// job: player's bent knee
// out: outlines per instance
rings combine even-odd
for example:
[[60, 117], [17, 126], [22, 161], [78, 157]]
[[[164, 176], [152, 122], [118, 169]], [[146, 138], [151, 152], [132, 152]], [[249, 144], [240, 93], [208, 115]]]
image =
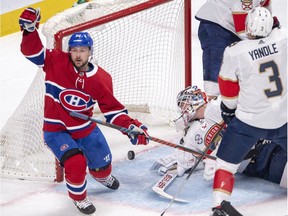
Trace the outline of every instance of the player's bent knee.
[[71, 157], [78, 154], [82, 154], [83, 155], [82, 151], [80, 149], [76, 148], [72, 149], [71, 149], [65, 152], [61, 158], [60, 160], [60, 164], [63, 168], [64, 166], [64, 164], [66, 161], [67, 160]]
[[103, 167], [95, 169], [90, 169], [89, 167], [89, 171], [92, 176], [97, 179], [101, 178], [105, 178], [110, 175], [112, 171], [112, 167], [111, 163]]
[[80, 183], [84, 182], [86, 175], [86, 166], [87, 168], [86, 160], [83, 154], [80, 154], [78, 153], [66, 159], [64, 163], [65, 177], [66, 181], [70, 182], [71, 183]]

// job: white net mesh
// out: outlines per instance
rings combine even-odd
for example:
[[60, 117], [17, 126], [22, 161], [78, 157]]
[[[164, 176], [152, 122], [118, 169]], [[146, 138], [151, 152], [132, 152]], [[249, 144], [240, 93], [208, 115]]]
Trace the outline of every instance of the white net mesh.
[[[53, 48], [55, 44], [54, 35], [61, 30], [73, 28], [81, 26], [81, 31], [89, 31], [94, 41], [94, 52], [93, 60], [112, 75], [115, 97], [128, 108], [130, 115], [150, 124], [159, 123], [170, 123], [176, 116], [176, 94], [184, 88], [184, 37], [183, 0], [168, 1], [164, 0], [119, 0], [109, 1], [103, 0], [84, 4], [64, 11], [56, 15], [46, 22], [42, 30], [47, 40], [46, 48]], [[1, 175], [27, 179], [55, 179], [55, 160], [52, 154], [43, 143], [42, 132], [43, 112], [44, 80], [43, 72], [39, 71], [26, 95], [15, 112], [1, 131]], [[143, 3], [157, 1], [169, 2], [126, 16], [122, 16], [121, 10], [136, 7]], [[63, 50], [67, 50], [69, 35], [61, 40]], [[89, 20], [101, 20], [102, 25], [91, 26]], [[107, 22], [107, 20], [119, 15], [121, 13], [121, 18]]]
[[41, 82], [44, 78], [43, 72], [39, 71], [26, 94], [18, 107], [12, 116], [8, 120], [1, 132], [0, 144], [1, 150], [1, 176], [21, 178], [21, 179], [54, 180], [55, 176], [55, 159], [53, 155], [44, 144], [42, 132], [43, 112], [44, 82]]

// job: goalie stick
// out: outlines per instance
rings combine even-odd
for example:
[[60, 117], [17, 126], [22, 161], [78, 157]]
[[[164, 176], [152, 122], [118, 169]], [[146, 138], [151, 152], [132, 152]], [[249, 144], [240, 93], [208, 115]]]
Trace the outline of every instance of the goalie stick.
[[[71, 116], [76, 117], [83, 120], [90, 121], [106, 126], [112, 128], [116, 129], [120, 131], [128, 134], [132, 134], [136, 135], [139, 134], [143, 134], [143, 133], [136, 131], [130, 130], [126, 128], [113, 124], [103, 121], [99, 119], [93, 118], [83, 114], [71, 111], [70, 114]], [[165, 140], [150, 136], [147, 136], [148, 139], [155, 142], [171, 147], [179, 149], [183, 151], [189, 152], [197, 156], [202, 155], [203, 152], [191, 149], [184, 146], [173, 143]], [[209, 159], [216, 160], [216, 157], [210, 155], [208, 154], [203, 155]]]
[[[168, 199], [173, 199], [173, 196], [172, 196], [165, 192], [165, 189], [174, 181], [177, 176], [177, 173], [175, 172], [167, 172], [152, 188], [153, 191], [162, 196]], [[190, 201], [182, 199], [176, 198], [175, 197], [175, 201], [182, 202], [190, 202]]]

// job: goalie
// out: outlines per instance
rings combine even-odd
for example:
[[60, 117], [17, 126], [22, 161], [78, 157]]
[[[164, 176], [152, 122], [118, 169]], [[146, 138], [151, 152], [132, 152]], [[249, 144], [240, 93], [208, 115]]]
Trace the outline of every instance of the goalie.
[[[176, 121], [176, 128], [183, 130], [183, 136], [180, 140], [180, 144], [197, 151], [203, 151], [214, 137], [223, 121], [220, 108], [221, 97], [216, 97], [207, 104], [206, 94], [200, 90], [196, 85], [192, 87], [188, 87], [182, 91], [177, 96], [177, 102], [181, 115]], [[243, 161], [241, 166], [239, 167], [238, 172], [242, 172], [247, 175], [261, 178], [280, 184], [285, 188], [286, 176], [287, 175], [283, 174], [287, 160], [287, 153], [282, 147], [267, 140], [259, 140], [255, 145], [251, 151], [247, 154], [245, 162]], [[162, 157], [157, 160], [153, 166], [153, 169], [157, 169], [159, 174], [163, 175], [167, 172], [174, 173], [176, 172], [178, 176], [183, 176], [185, 172], [194, 166], [198, 159], [191, 153], [176, 149], [174, 153]], [[208, 181], [213, 179], [216, 169], [216, 160], [205, 158], [201, 164], [197, 168], [204, 169], [203, 178]], [[214, 146], [214, 151], [210, 150], [210, 155], [216, 155], [217, 149], [220, 143], [219, 141], [217, 146]]]
[[[223, 122], [219, 108], [220, 106], [219, 99], [216, 98], [207, 103], [207, 98], [205, 93], [200, 90], [196, 85], [191, 87], [188, 87], [180, 92], [177, 96], [177, 105], [181, 114], [181, 115], [175, 122], [177, 130], [183, 130], [183, 135], [179, 142], [180, 144], [197, 151], [202, 151], [211, 141], [220, 129], [220, 126]], [[174, 153], [168, 155], [158, 159], [154, 166], [160, 174], [164, 174], [167, 172], [177, 172], [177, 176], [183, 176], [185, 172], [191, 168], [196, 163], [197, 157], [192, 154], [191, 153], [176, 149]], [[198, 166], [203, 169], [203, 165], [205, 165], [203, 176], [205, 180], [209, 180], [213, 178], [215, 170], [215, 161], [211, 159], [205, 158], [202, 163]], [[215, 154], [210, 149], [207, 153]], [[212, 147], [216, 149], [216, 146]]]

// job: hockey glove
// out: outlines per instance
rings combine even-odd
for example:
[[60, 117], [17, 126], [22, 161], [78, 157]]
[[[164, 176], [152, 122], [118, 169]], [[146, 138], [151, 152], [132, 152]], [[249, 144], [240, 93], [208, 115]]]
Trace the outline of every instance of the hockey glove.
[[272, 29], [277, 28], [280, 26], [280, 23], [277, 17], [275, 16], [273, 16], [273, 25]]
[[34, 32], [36, 27], [38, 29], [41, 17], [40, 14], [40, 8], [36, 9], [29, 7], [25, 9], [20, 16], [19, 20], [19, 24], [21, 29], [21, 31], [25, 30], [29, 32]]
[[229, 109], [222, 101], [220, 105], [221, 109], [221, 115], [225, 123], [228, 125], [232, 120], [235, 116], [235, 113], [236, 109]]
[[216, 171], [216, 160], [214, 160], [206, 158], [206, 159], [203, 160], [203, 161], [205, 165], [203, 176], [203, 178], [207, 181], [209, 181], [213, 179]]
[[133, 123], [128, 127], [128, 129], [135, 132], [139, 132], [139, 134], [137, 134], [129, 133], [128, 136], [130, 140], [133, 145], [147, 145], [149, 142], [149, 136], [147, 132], [147, 130], [148, 130], [146, 126], [142, 125], [143, 124], [136, 119], [135, 119]]

